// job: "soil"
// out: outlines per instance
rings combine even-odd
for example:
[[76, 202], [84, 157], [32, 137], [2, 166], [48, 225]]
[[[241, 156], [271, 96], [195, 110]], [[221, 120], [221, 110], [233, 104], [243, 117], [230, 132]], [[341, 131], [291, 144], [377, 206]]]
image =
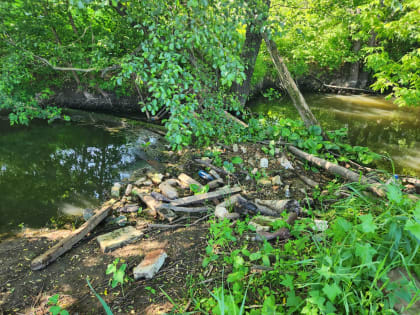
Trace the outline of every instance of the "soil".
[[[72, 230], [25, 230], [17, 236], [0, 243], [0, 314], [48, 314], [48, 298], [58, 293], [60, 294], [59, 305], [73, 314], [98, 314], [104, 311], [99, 301], [90, 291], [86, 282], [86, 277], [90, 278], [93, 287], [104, 299], [115, 314], [160, 314], [173, 311], [181, 312], [185, 310], [174, 309], [173, 302], [187, 309], [192, 294], [196, 288], [194, 284], [203, 272], [201, 265], [207, 243], [206, 238], [209, 225], [204, 220], [196, 225], [175, 229], [154, 229], [149, 231], [141, 241], [106, 254], [102, 253], [96, 240], [97, 236], [113, 228], [103, 223], [71, 250], [41, 271], [31, 271], [30, 266], [31, 260], [44, 252], [59, 240], [67, 236]], [[266, 199], [285, 199], [285, 186], [289, 184], [291, 197], [298, 200], [311, 196], [314, 189], [299, 179], [298, 174], [307, 176], [322, 186], [334, 179], [330, 174], [307, 172], [303, 163], [282, 152], [272, 155], [264, 153], [260, 144], [239, 145], [239, 152], [233, 152], [232, 148], [221, 145], [220, 161], [231, 161], [234, 156], [241, 156], [243, 163], [235, 165], [236, 171], [235, 176], [225, 177], [225, 184], [241, 184], [244, 196], [251, 200], [255, 198]], [[127, 273], [131, 277], [133, 268], [140, 263], [145, 253], [158, 248], [164, 248], [168, 256], [160, 272], [151, 280], [130, 281], [124, 285], [124, 293], [119, 285], [114, 290], [109, 283], [110, 275], [106, 275], [107, 265], [112, 263], [117, 256], [128, 264]], [[177, 177], [182, 171], [204, 184], [206, 182], [197, 176], [198, 170], [205, 169], [195, 163], [194, 159], [208, 155], [208, 150], [189, 150], [171, 154], [170, 162], [166, 164], [166, 178]], [[282, 185], [259, 185], [255, 179], [246, 177], [253, 168], [260, 169], [259, 164], [262, 157], [269, 159], [269, 166], [265, 171], [268, 180], [277, 175], [281, 176]], [[146, 218], [131, 215], [130, 223], [139, 226], [147, 224]], [[280, 163], [281, 155], [290, 160], [295, 169], [286, 170]], [[195, 221], [196, 216], [183, 221], [183, 225]], [[213, 164], [217, 163], [213, 155]]]

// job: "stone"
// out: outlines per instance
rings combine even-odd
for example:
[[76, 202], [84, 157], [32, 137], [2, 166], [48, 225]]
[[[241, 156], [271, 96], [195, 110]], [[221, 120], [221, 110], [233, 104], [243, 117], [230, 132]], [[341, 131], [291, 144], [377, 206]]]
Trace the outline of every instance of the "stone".
[[132, 184], [128, 184], [126, 189], [125, 192], [125, 196], [130, 196], [133, 188], [133, 185]]
[[155, 173], [149, 172], [148, 171], [147, 176], [155, 185], [159, 185], [162, 181], [164, 177], [164, 175], [159, 173]]
[[328, 228], [328, 221], [322, 220], [314, 220], [314, 224], [315, 224], [313, 229], [316, 231], [322, 232], [327, 230]]
[[83, 210], [83, 218], [86, 222], [87, 221], [94, 215], [94, 211], [92, 209], [88, 208], [87, 208]]
[[266, 158], [262, 158], [260, 161], [260, 167], [263, 168], [268, 168], [268, 159]]
[[282, 180], [281, 182], [281, 178], [278, 174], [276, 177], [275, 175], [272, 179], [272, 184], [275, 185], [283, 185]]
[[143, 185], [146, 186], [152, 186], [153, 184], [154, 183], [150, 180], [147, 180], [143, 182]]
[[177, 189], [171, 185], [172, 181], [168, 180], [163, 182], [159, 185], [159, 188], [164, 196], [165, 196], [169, 199], [174, 200], [172, 199], [177, 199], [179, 196]]
[[240, 146], [240, 148], [243, 154], [246, 154], [247, 152], [247, 151], [246, 147], [242, 146]]
[[275, 148], [275, 155], [281, 154], [279, 153], [281, 152], [280, 148]]
[[160, 269], [163, 265], [167, 256], [166, 252], [162, 249], [158, 249], [148, 253], [140, 264], [133, 269], [134, 279], [137, 280], [143, 278], [152, 279], [154, 276]]
[[143, 236], [143, 232], [140, 231], [131, 226], [128, 226], [102, 235], [101, 235], [96, 238], [100, 246], [101, 250], [105, 253], [119, 248], [125, 245], [130, 244], [138, 240]]
[[271, 186], [272, 184], [270, 179], [266, 178], [260, 178], [257, 182], [257, 184], [264, 186]]
[[181, 173], [178, 177], [179, 182], [180, 186], [184, 189], [190, 189], [190, 185], [197, 185], [197, 186], [200, 190], [202, 187], [202, 185], [197, 181], [186, 174], [185, 173]]
[[279, 158], [278, 161], [280, 162], [281, 166], [283, 166], [286, 170], [290, 169], [293, 170], [294, 168], [291, 163], [287, 158], [283, 156], [284, 157]]
[[256, 232], [264, 231], [267, 232], [271, 229], [271, 223], [272, 223], [277, 220], [278, 220], [278, 218], [266, 216], [255, 216], [250, 220], [249, 225], [254, 226], [256, 230]]
[[124, 212], [130, 213], [137, 212], [139, 208], [140, 207], [136, 204], [128, 204], [123, 207], [121, 211]]
[[237, 219], [238, 219], [240, 215], [238, 213], [232, 212], [234, 213], [229, 213], [227, 209], [225, 207], [221, 206], [217, 206], [215, 210], [215, 216], [221, 220], [226, 219], [230, 220]]
[[114, 198], [120, 198], [120, 196], [121, 184], [119, 183], [114, 183], [113, 187], [111, 189], [111, 196]]
[[221, 178], [219, 174], [214, 170], [210, 170], [209, 173], [211, 175], [216, 179], [220, 179]]
[[135, 182], [134, 184], [137, 186], [141, 186], [147, 179], [146, 177], [142, 177], [140, 178], [136, 181]]
[[239, 151], [238, 145], [236, 144], [237, 143], [233, 144], [232, 149], [234, 153], [235, 151], [235, 153]]

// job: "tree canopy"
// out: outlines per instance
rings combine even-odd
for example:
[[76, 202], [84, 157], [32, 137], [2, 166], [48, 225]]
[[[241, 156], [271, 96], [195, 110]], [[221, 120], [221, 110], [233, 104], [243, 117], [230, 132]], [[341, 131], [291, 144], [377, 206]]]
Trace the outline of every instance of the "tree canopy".
[[[265, 32], [272, 35], [294, 76], [298, 76], [335, 71], [347, 63], [361, 62], [367, 70], [373, 71], [375, 81], [372, 87], [396, 97], [396, 102], [401, 105], [417, 105], [420, 94], [419, 61], [419, 27], [420, 13], [418, 1], [374, 0], [345, 1], [327, 0], [319, 1], [283, 0], [192, 0], [176, 1], [154, 0], [150, 1], [104, 0], [16, 0], [1, 2], [0, 47], [1, 70], [0, 91], [0, 107], [11, 110], [11, 123], [26, 123], [33, 118], [56, 119], [61, 110], [48, 101], [61, 90], [80, 91], [88, 98], [100, 94], [105, 102], [111, 94], [119, 98], [134, 97], [139, 108], [150, 118], [167, 116], [168, 138], [175, 148], [186, 145], [197, 139], [205, 144], [212, 137], [235, 134], [236, 127], [225, 115], [226, 110], [238, 113], [243, 111], [243, 103], [239, 102], [235, 87], [242, 84], [253, 71], [255, 59], [244, 60], [248, 46], [262, 41], [246, 41], [247, 35]], [[267, 53], [264, 49], [257, 59], [254, 76], [254, 82], [273, 69]], [[267, 14], [271, 2], [268, 21]]]

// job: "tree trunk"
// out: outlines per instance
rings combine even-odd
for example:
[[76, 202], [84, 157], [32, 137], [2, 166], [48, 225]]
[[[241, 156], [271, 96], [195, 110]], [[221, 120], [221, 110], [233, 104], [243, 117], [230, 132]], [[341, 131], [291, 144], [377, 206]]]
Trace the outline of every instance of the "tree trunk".
[[[248, 20], [253, 21], [247, 25], [246, 30], [246, 36], [243, 48], [241, 54], [241, 59], [243, 60], [245, 67], [245, 73], [246, 77], [240, 86], [238, 83], [233, 86], [233, 90], [237, 93], [241, 104], [245, 105], [246, 102], [250, 93], [251, 85], [251, 81], [253, 74], [257, 57], [259, 52], [262, 41], [261, 29], [268, 18], [268, 14], [270, 6], [270, 0], [266, 0], [265, 3], [266, 6], [264, 12], [255, 12], [252, 9], [249, 14]], [[258, 8], [255, 9], [258, 11]]]
[[137, 97], [133, 96], [118, 96], [112, 93], [106, 93], [106, 95], [98, 94], [94, 94], [84, 91], [78, 91], [71, 89], [67, 89], [56, 92], [52, 97], [47, 100], [39, 100], [40, 105], [46, 106], [48, 105], [67, 108], [114, 113], [137, 114], [142, 114], [141, 107], [138, 103]]
[[317, 120], [311, 111], [291, 75], [281, 56], [279, 54], [275, 42], [269, 39], [265, 33], [264, 35], [264, 39], [273, 62], [277, 71], [279, 75], [282, 86], [284, 87], [291, 98], [296, 109], [298, 110], [299, 114], [307, 127], [314, 125], [319, 125]]

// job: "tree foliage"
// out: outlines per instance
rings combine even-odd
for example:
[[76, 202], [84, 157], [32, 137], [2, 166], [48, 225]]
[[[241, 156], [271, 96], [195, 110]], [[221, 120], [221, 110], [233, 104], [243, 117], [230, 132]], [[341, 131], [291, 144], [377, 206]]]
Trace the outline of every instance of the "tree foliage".
[[[375, 80], [372, 86], [374, 90], [388, 93], [390, 97], [395, 97], [395, 102], [400, 105], [418, 105], [420, 93], [419, 60], [419, 46], [420, 30], [418, 21], [420, 20], [420, 3], [415, 0], [402, 1], [392, 0], [347, 0], [343, 1], [329, 0], [315, 1], [287, 0], [273, 0], [270, 15], [271, 25], [276, 27], [276, 34], [275, 38], [281, 54], [286, 57], [288, 67], [295, 76], [329, 74], [333, 71], [339, 70], [344, 64], [359, 61], [364, 64], [365, 71], [372, 71]], [[257, 67], [254, 79], [254, 84], [273, 70], [269, 65], [269, 55], [264, 49], [257, 60]], [[356, 42], [361, 44], [361, 49], [353, 49]]]

